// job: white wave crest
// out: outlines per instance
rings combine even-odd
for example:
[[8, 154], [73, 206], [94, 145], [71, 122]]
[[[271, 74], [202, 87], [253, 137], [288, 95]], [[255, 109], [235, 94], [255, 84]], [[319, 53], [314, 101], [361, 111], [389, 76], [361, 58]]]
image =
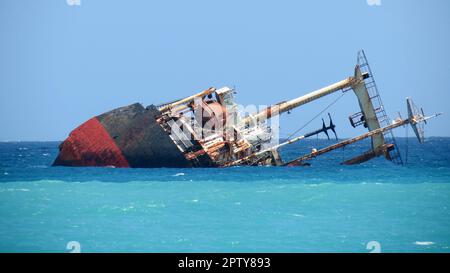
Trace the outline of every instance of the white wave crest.
[[427, 241], [418, 241], [414, 242], [415, 245], [426, 246], [433, 245], [434, 243], [435, 242]]

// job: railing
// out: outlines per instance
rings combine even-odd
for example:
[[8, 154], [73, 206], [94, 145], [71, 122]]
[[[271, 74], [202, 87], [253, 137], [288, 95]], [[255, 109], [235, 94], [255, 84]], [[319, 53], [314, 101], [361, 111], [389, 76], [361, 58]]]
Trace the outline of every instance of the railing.
[[[367, 89], [378, 119], [381, 127], [390, 126], [390, 119], [386, 113], [385, 109], [374, 78], [370, 67], [365, 54], [364, 49], [358, 52], [357, 62], [360, 68], [362, 73], [367, 72], [369, 76], [365, 80], [365, 85]], [[395, 137], [391, 129], [383, 133], [386, 143], [393, 143], [396, 148], [389, 152], [392, 161], [397, 164], [403, 165], [403, 161], [400, 154], [399, 147], [396, 142]]]

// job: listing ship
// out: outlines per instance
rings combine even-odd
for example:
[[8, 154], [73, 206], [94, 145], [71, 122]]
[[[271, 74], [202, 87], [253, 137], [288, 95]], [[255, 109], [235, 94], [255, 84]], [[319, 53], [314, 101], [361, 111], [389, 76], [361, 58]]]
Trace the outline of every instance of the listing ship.
[[[388, 118], [366, 57], [364, 51], [359, 51], [354, 73], [343, 80], [291, 100], [278, 103], [253, 114], [242, 116], [238, 105], [234, 99], [234, 90], [228, 87], [216, 88], [212, 87], [191, 96], [160, 105], [152, 105], [145, 107], [139, 103], [115, 109], [90, 119], [72, 131], [67, 139], [59, 145], [60, 151], [52, 166], [97, 166], [143, 168], [170, 167], [174, 168], [250, 166], [262, 165], [281, 166], [305, 166], [316, 157], [367, 138], [371, 138], [371, 149], [359, 156], [345, 160], [343, 164], [358, 164], [380, 156], [399, 164], [403, 162], [392, 132], [394, 128], [411, 125], [420, 143], [424, 141], [423, 126], [427, 120], [439, 115], [425, 116], [422, 110], [415, 106], [411, 99], [407, 98], [408, 117], [404, 119], [400, 117], [392, 121]], [[350, 116], [349, 121], [353, 127], [364, 126], [369, 132], [349, 139], [339, 141], [336, 134], [335, 126], [329, 114], [329, 126], [322, 119], [322, 125], [319, 129], [280, 143], [274, 141], [274, 131], [268, 122], [282, 114], [336, 92], [346, 93], [351, 91], [356, 96], [360, 111]], [[288, 162], [284, 162], [278, 150], [282, 147], [322, 133], [329, 137], [330, 132], [335, 134], [336, 144], [303, 154]]]

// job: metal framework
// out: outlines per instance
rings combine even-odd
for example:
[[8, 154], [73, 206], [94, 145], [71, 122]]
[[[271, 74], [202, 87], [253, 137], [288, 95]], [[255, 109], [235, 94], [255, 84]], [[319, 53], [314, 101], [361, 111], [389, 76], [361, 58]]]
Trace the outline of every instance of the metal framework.
[[[368, 77], [365, 78], [365, 85], [368, 91], [371, 100], [375, 110], [375, 112], [381, 127], [390, 126], [390, 119], [386, 113], [382, 100], [380, 95], [372, 72], [366, 56], [364, 50], [359, 50], [357, 57], [357, 63], [363, 73], [367, 73]], [[392, 161], [397, 164], [403, 165], [403, 161], [401, 157], [401, 154], [394, 135], [391, 129], [383, 132], [384, 136], [386, 142], [394, 144], [394, 149], [390, 150], [389, 153]]]

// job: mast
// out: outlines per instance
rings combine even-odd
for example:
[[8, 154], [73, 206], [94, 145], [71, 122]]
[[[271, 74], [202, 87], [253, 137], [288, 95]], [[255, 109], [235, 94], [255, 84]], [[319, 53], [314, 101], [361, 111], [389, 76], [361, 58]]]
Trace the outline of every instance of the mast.
[[[417, 115], [413, 116], [410, 115], [408, 119], [398, 119], [394, 121], [391, 125], [377, 129], [361, 135], [338, 143], [310, 153], [293, 160], [289, 162], [284, 164], [284, 166], [294, 166], [304, 161], [329, 152], [346, 146], [351, 144], [362, 140], [375, 135], [380, 134], [404, 125], [409, 124], [414, 128], [418, 123], [425, 122], [430, 119], [441, 115], [441, 113], [438, 113], [431, 116], [425, 117], [421, 115]], [[385, 144], [384, 147], [386, 149], [390, 149], [389, 144]], [[377, 151], [374, 151], [375, 156]]]
[[[242, 123], [246, 125], [250, 124], [256, 121], [256, 123], [262, 122], [277, 115], [279, 115], [283, 113], [320, 98], [341, 90], [351, 87], [359, 82], [358, 78], [352, 77], [343, 80], [307, 94], [291, 100], [283, 102], [270, 106], [253, 116], [249, 116], [242, 120]], [[365, 75], [363, 75], [363, 80]]]

